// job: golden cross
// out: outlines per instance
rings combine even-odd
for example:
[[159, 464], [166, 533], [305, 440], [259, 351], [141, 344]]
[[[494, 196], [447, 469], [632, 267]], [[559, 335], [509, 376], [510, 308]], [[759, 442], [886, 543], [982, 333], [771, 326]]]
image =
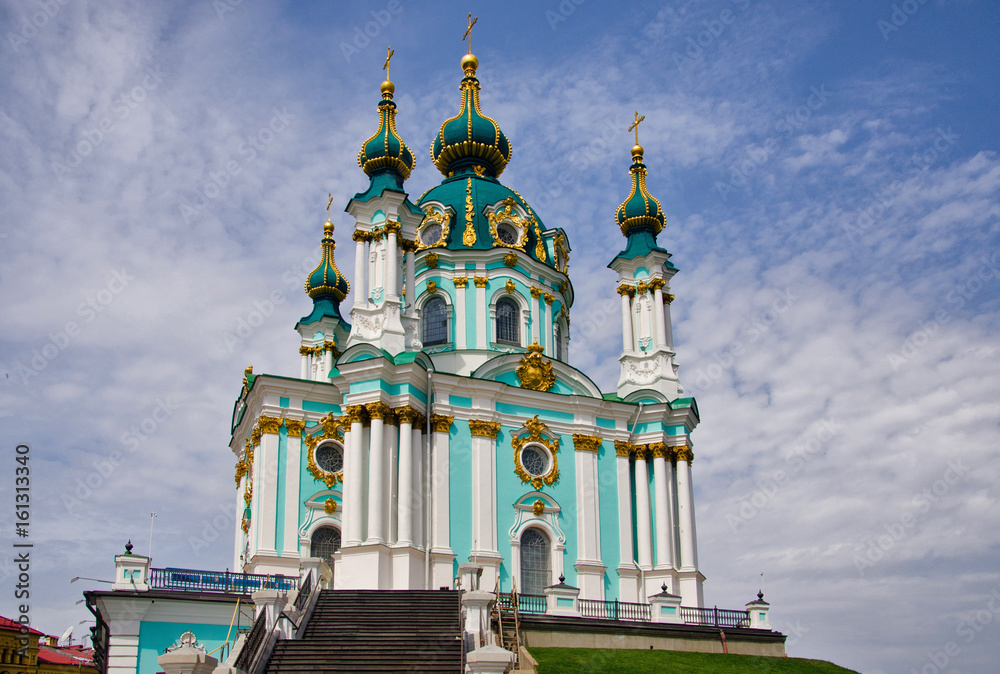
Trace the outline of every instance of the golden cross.
[[635, 111], [635, 119], [632, 125], [629, 126], [628, 130], [630, 131], [635, 130], [635, 144], [638, 145], [639, 144], [638, 135], [638, 131], [640, 123], [646, 119], [644, 115], [640, 117], [638, 111]]
[[391, 58], [394, 54], [394, 50], [389, 46], [387, 46], [387, 54], [385, 62], [383, 68], [386, 72], [386, 80], [389, 80], [389, 67]]
[[332, 193], [328, 193], [328, 204], [327, 208], [328, 214], [328, 220], [330, 220], [331, 214], [332, 197]]
[[478, 17], [473, 18], [470, 12], [468, 15], [468, 25], [467, 29], [462, 37], [463, 41], [464, 40], [468, 39], [468, 53], [471, 54], [471, 35], [472, 29], [475, 24], [478, 20]]

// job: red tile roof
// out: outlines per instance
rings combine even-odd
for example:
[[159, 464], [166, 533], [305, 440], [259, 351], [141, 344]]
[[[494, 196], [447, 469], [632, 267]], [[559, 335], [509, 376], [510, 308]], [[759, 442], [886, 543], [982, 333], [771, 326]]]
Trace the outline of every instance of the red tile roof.
[[[22, 625], [16, 621], [10, 619], [0, 615], [0, 629], [19, 631]], [[37, 635], [44, 636], [44, 633], [33, 628], [29, 628], [29, 633]]]

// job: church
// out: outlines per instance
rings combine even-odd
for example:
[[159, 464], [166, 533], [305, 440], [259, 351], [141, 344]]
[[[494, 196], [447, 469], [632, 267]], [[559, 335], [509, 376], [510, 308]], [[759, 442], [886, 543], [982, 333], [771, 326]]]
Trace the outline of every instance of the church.
[[678, 270], [657, 239], [666, 225], [662, 206], [648, 190], [637, 112], [628, 175], [630, 193], [613, 215], [622, 235], [622, 250], [610, 260], [621, 305], [620, 375], [616, 390], [603, 393], [586, 374], [569, 364], [574, 290], [570, 275], [570, 232], [548, 227], [524, 197], [501, 180], [514, 149], [498, 123], [480, 109], [479, 59], [470, 52], [462, 58], [457, 114], [443, 121], [429, 151], [442, 180], [412, 200], [406, 182], [415, 164], [414, 154], [397, 132], [393, 82], [384, 80], [372, 123], [375, 130], [358, 152], [359, 190], [345, 207], [353, 224], [354, 278], [349, 281], [337, 267], [333, 223], [323, 225], [322, 262], [304, 281], [313, 309], [296, 324], [301, 365], [298, 373], [256, 374], [249, 368], [231, 420], [237, 507], [243, 515], [236, 528], [234, 568], [256, 574], [297, 575], [301, 558], [320, 557], [331, 566], [335, 589], [432, 589], [452, 586], [462, 564], [481, 566], [481, 587], [539, 595], [559, 578], [580, 589], [580, 599], [644, 602], [664, 586], [691, 607], [703, 606], [692, 483], [693, 433], [700, 419], [695, 399], [684, 395], [673, 345], [670, 282]]

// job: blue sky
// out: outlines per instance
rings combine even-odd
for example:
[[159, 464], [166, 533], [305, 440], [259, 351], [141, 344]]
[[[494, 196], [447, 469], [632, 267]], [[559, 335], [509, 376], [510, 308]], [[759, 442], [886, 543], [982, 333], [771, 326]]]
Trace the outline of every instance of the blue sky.
[[[707, 603], [734, 608], [754, 597], [762, 571], [776, 627], [788, 633], [790, 655], [828, 659], [867, 673], [920, 671], [945, 652], [951, 671], [989, 672], [1000, 654], [998, 542], [1000, 206], [998, 4], [966, 1], [768, 3], [738, 0], [678, 3], [438, 3], [94, 2], [25, 1], [0, 4], [0, 312], [0, 441], [8, 458], [19, 441], [33, 448], [34, 625], [55, 634], [86, 618], [72, 575], [107, 578], [126, 538], [147, 549], [150, 511], [157, 511], [153, 564], [224, 568], [231, 562], [231, 523], [212, 525], [233, 498], [227, 424], [243, 371], [297, 374], [296, 320], [310, 310], [301, 282], [317, 260], [327, 192], [333, 193], [339, 266], [353, 279], [345, 203], [367, 183], [355, 161], [360, 142], [374, 131], [385, 44], [392, 44], [399, 132], [418, 158], [407, 187], [414, 198], [440, 181], [426, 151], [441, 122], [457, 110], [465, 12], [480, 16], [473, 37], [486, 112], [499, 122], [515, 148], [503, 181], [525, 197], [549, 227], [565, 227], [573, 247], [569, 269], [578, 297], [572, 311], [571, 360], [607, 391], [616, 385], [620, 331], [610, 258], [624, 245], [612, 216], [629, 188], [629, 121], [639, 109], [649, 188], [665, 207], [668, 223], [659, 241], [675, 255], [673, 322], [682, 382], [698, 400], [703, 421], [694, 438], [699, 543]], [[12, 597], [11, 562], [0, 562], [0, 597]], [[9, 458], [0, 498], [12, 505], [13, 463]], [[249, 331], [239, 329], [257, 310], [268, 317]]]

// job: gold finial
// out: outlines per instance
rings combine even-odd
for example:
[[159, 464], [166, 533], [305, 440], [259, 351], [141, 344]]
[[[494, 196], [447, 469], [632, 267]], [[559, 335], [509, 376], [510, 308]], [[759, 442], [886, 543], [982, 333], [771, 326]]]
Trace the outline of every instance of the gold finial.
[[386, 71], [386, 80], [381, 84], [380, 89], [384, 99], [391, 99], [394, 92], [394, 86], [389, 77], [389, 68], [391, 59], [394, 54], [394, 50], [389, 46], [387, 46], [386, 59], [382, 67], [382, 69]]
[[331, 218], [332, 193], [328, 193], [328, 206], [327, 204], [328, 217], [327, 221], [324, 225], [324, 234], [331, 237], [334, 229]]
[[387, 46], [387, 52], [386, 59], [382, 68], [382, 69], [386, 71], [386, 80], [389, 81], [389, 68], [391, 59], [394, 54], [394, 50], [389, 46]]
[[468, 15], [468, 25], [466, 30], [462, 38], [464, 40], [468, 40], [468, 54], [471, 55], [471, 37], [472, 29], [475, 24], [478, 20], [478, 17], [473, 18], [471, 12]]
[[632, 158], [641, 157], [643, 153], [643, 148], [639, 145], [638, 134], [639, 126], [646, 116], [640, 116], [637, 110], [634, 114], [634, 121], [627, 130], [635, 132], [635, 145], [632, 149]]

